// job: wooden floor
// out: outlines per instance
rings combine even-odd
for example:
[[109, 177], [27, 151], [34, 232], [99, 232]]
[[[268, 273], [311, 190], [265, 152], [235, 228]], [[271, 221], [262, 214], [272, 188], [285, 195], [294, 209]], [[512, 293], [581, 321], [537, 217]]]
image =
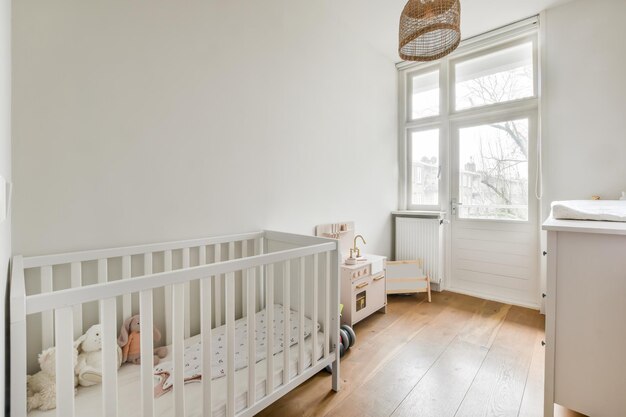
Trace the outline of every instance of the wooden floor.
[[342, 390], [337, 393], [331, 392], [331, 377], [323, 371], [262, 412], [260, 416], [303, 416], [372, 417], [395, 416], [446, 417], [485, 416], [542, 417], [544, 350], [541, 345], [544, 335], [544, 318], [536, 311], [448, 292], [434, 293], [432, 304], [424, 302], [424, 295], [390, 297], [387, 314], [378, 313], [355, 326], [358, 342], [342, 359], [341, 368]]

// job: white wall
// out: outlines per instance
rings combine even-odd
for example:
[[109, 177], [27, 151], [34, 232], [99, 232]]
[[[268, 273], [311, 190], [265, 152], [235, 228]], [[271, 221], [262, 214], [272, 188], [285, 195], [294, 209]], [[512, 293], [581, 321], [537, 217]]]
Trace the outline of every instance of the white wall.
[[593, 195], [599, 195], [604, 199], [617, 199], [622, 190], [626, 190], [626, 48], [624, 44], [626, 29], [623, 19], [626, 14], [626, 3], [622, 0], [579, 0], [548, 10], [541, 24], [545, 26], [545, 61], [543, 77], [546, 93], [543, 99], [542, 117], [544, 148], [544, 175], [545, 193], [543, 202], [544, 218], [549, 214], [550, 201], [568, 199], [588, 199]]
[[234, 0], [172, 2], [163, 0], [140, 3], [119, 0], [102, 2], [21, 0], [14, 5], [14, 253], [35, 254], [238, 232], [267, 228], [312, 234], [314, 224], [353, 219], [368, 241], [367, 251], [390, 253], [390, 214], [397, 202], [396, 75], [395, 66], [345, 27], [341, 19], [349, 18], [349, 8], [334, 1], [275, 0], [259, 2]]
[[[577, 0], [558, 7], [548, 9], [541, 15], [542, 37], [542, 138], [543, 142], [544, 192], [541, 208], [542, 221], [549, 216], [551, 201], [574, 199], [589, 199], [593, 195], [599, 195], [604, 199], [616, 199], [626, 187], [626, 119], [623, 112], [626, 94], [626, 77], [624, 71], [626, 64], [626, 51], [623, 44], [626, 34], [622, 19], [626, 14], [626, 3], [621, 0]], [[546, 260], [543, 256], [541, 266], [541, 289], [545, 293], [546, 279]], [[541, 233], [541, 247], [546, 251], [546, 235]]]
[[[9, 181], [11, 180], [11, 0], [1, 0], [0, 5], [0, 175]], [[5, 347], [6, 339], [5, 335], [7, 300], [7, 283], [9, 260], [11, 253], [11, 222], [10, 218], [0, 224], [0, 301], [0, 323], [4, 324], [0, 332], [0, 413], [5, 411], [5, 357], [6, 351]], [[6, 190], [0, 190], [1, 194]]]

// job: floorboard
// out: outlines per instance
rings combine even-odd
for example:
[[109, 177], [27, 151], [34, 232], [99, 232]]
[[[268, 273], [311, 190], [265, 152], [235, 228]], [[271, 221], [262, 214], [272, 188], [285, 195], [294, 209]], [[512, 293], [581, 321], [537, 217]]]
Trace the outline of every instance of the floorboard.
[[521, 404], [533, 354], [537, 325], [540, 319], [540, 315], [529, 315], [527, 309], [512, 307], [492, 346], [456, 414], [455, 417], [517, 417]]
[[472, 317], [452, 341], [444, 352], [402, 402], [392, 415], [394, 417], [408, 417], [418, 415], [426, 417], [453, 416], [473, 381], [476, 374], [480, 368], [498, 331], [504, 320], [510, 306], [486, 301]]
[[540, 343], [543, 338], [544, 319], [537, 311], [448, 292], [433, 293], [433, 303], [426, 303], [424, 294], [409, 296], [390, 296], [387, 314], [378, 313], [356, 325], [357, 343], [344, 357], [341, 364], [342, 389], [338, 394], [331, 391], [331, 376], [322, 371], [258, 415], [262, 416], [293, 416], [380, 417], [429, 416], [436, 417], [495, 416], [540, 417], [542, 413], [543, 391], [543, 348]]

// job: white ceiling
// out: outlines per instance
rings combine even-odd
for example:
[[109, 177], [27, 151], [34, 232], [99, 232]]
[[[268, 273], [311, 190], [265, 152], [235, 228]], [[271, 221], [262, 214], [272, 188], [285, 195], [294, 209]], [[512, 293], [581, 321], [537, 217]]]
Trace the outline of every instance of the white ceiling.
[[[400, 14], [407, 0], [343, 0], [335, 3], [342, 21], [347, 27], [356, 32], [369, 43], [394, 62], [400, 61], [397, 52], [398, 25]], [[543, 10], [565, 3], [572, 0], [461, 0], [461, 30], [463, 39], [470, 37], [537, 14]]]

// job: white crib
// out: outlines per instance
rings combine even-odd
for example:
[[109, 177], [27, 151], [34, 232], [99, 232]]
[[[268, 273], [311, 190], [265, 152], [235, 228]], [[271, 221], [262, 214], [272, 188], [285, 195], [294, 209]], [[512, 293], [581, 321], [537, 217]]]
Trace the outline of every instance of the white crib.
[[[339, 391], [339, 251], [335, 240], [270, 231], [264, 231], [238, 235], [43, 256], [13, 258], [10, 293], [11, 417], [26, 417], [26, 375], [38, 370], [35, 353], [51, 346], [56, 346], [57, 409], [41, 414], [63, 417], [95, 415], [93, 411], [81, 408], [80, 399], [98, 394], [101, 415], [108, 417], [133, 415], [148, 417], [165, 415], [160, 402], [170, 401], [166, 416], [212, 416], [219, 412], [219, 401], [224, 401], [220, 414], [228, 416], [253, 416], [327, 366], [333, 366], [332, 390]], [[73, 340], [91, 325], [99, 322], [102, 326], [102, 384], [74, 391]], [[152, 324], [161, 324], [173, 367], [173, 391], [155, 401], [152, 359]], [[125, 365], [117, 371], [117, 335], [122, 320], [136, 313], [141, 315], [141, 365]], [[183, 372], [185, 343], [192, 336], [201, 340], [202, 383], [185, 385]], [[274, 332], [280, 330], [283, 335], [291, 334], [290, 320], [284, 320], [282, 330], [272, 327], [276, 304], [282, 305], [284, 318], [297, 312], [299, 326], [297, 344], [275, 355]], [[211, 361], [211, 332], [224, 325], [226, 338], [226, 373], [222, 379], [211, 379]], [[235, 320], [245, 320], [247, 327], [247, 366], [244, 373], [235, 369]], [[267, 343], [264, 363], [257, 361], [255, 333], [255, 314], [266, 307]], [[124, 404], [118, 399], [128, 397], [127, 388], [119, 393], [118, 376], [128, 366], [128, 374], [137, 373], [135, 404]], [[305, 317], [318, 325], [305, 340]], [[184, 400], [190, 385], [196, 385], [197, 396]], [[311, 346], [310, 361], [305, 354], [306, 346]], [[265, 379], [259, 390], [259, 374]], [[216, 400], [216, 391], [226, 394]]]

